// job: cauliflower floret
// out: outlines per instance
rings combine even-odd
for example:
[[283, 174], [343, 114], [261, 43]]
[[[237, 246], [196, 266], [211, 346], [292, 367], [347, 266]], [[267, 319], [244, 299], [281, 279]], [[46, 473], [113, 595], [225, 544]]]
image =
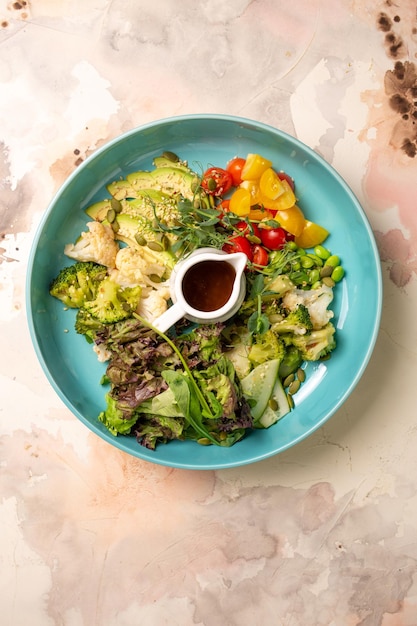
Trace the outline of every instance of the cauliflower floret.
[[156, 276], [159, 281], [164, 275], [166, 268], [162, 263], [158, 263], [150, 251], [149, 252], [143, 248], [138, 249], [127, 247], [119, 250], [116, 256], [115, 263], [115, 269], [111, 275], [112, 279], [123, 286], [134, 286], [139, 285], [143, 287], [149, 286], [153, 287], [158, 284], [155, 278]]
[[322, 328], [334, 317], [334, 313], [328, 307], [333, 299], [333, 289], [323, 284], [320, 288], [308, 290], [294, 289], [286, 293], [283, 297], [283, 306], [290, 311], [294, 311], [300, 303], [308, 309], [314, 330]]
[[67, 244], [64, 249], [64, 253], [69, 257], [78, 261], [91, 261], [105, 266], [109, 268], [114, 268], [115, 264], [116, 256], [119, 250], [119, 246], [115, 240], [112, 228], [97, 221], [87, 222], [88, 231], [82, 232], [81, 237], [75, 244]]
[[99, 362], [104, 362], [109, 361], [112, 355], [112, 353], [101, 345], [99, 345], [93, 344], [93, 349], [97, 356]]
[[167, 302], [170, 297], [170, 291], [168, 287], [164, 286], [150, 291], [150, 294], [140, 300], [137, 311], [140, 315], [151, 323], [166, 311], [168, 307]]

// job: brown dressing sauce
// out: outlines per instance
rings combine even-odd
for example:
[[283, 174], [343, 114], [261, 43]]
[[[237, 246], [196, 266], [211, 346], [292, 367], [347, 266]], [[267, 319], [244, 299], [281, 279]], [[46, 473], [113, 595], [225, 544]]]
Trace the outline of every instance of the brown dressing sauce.
[[226, 304], [231, 295], [236, 275], [235, 269], [226, 261], [205, 260], [192, 266], [185, 274], [183, 280], [183, 295], [188, 304], [195, 309], [206, 312], [217, 310]]

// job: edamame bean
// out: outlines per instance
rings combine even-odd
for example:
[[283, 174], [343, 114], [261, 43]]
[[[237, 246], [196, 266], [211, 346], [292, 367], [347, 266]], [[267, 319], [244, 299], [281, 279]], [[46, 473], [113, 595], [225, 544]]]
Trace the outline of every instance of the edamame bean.
[[306, 256], [302, 256], [300, 260], [301, 266], [305, 269], [309, 269], [313, 267], [314, 265], [314, 260], [308, 255], [304, 255]]
[[315, 264], [315, 265], [320, 267], [323, 266], [323, 260], [315, 254], [311, 253], [308, 253], [307, 256], [312, 259]]
[[318, 281], [320, 280], [320, 271], [316, 268], [314, 269], [312, 269], [309, 273], [309, 282], [312, 286], [313, 285]]
[[318, 245], [314, 247], [314, 252], [320, 259], [324, 260], [328, 259], [331, 255], [330, 251], [322, 245]]
[[338, 282], [343, 278], [345, 273], [344, 269], [341, 265], [337, 265], [333, 270], [331, 277], [332, 278], [334, 282]]
[[339, 265], [340, 265], [340, 259], [338, 255], [330, 255], [325, 261], [325, 265], [327, 265], [333, 267], [333, 268]]

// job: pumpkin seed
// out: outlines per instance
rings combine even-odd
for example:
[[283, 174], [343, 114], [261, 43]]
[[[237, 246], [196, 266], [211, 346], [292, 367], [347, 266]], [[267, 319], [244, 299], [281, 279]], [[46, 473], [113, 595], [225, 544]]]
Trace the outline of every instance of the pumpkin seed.
[[163, 245], [159, 242], [155, 241], [151, 241], [147, 243], [148, 248], [149, 248], [154, 251], [159, 252], [163, 251]]
[[306, 377], [305, 370], [301, 368], [300, 367], [297, 371], [297, 377], [301, 384], [302, 383], [304, 382]]
[[115, 221], [116, 217], [116, 211], [112, 208], [108, 210], [106, 216], [107, 221], [111, 224]]
[[291, 395], [293, 395], [298, 392], [299, 389], [301, 385], [300, 381], [296, 379], [289, 385], [288, 392]]
[[165, 158], [170, 161], [175, 163], [180, 161], [180, 159], [178, 156], [178, 155], [171, 151], [164, 151], [162, 155]]
[[290, 386], [290, 384], [294, 381], [295, 377], [294, 373], [290, 373], [284, 380], [283, 383], [284, 388], [286, 388]]
[[334, 267], [330, 265], [325, 265], [321, 268], [320, 272], [320, 276], [321, 278], [330, 277], [334, 269]]
[[138, 233], [136, 233], [135, 238], [136, 242], [141, 246], [145, 246], [147, 244], [147, 240], [146, 239], [142, 234]]
[[333, 288], [335, 285], [335, 281], [330, 277], [332, 276], [324, 276], [326, 277], [322, 278], [322, 282], [327, 286], [331, 288]]
[[207, 438], [205, 437], [203, 437], [197, 440], [197, 442], [201, 445], [211, 445], [211, 441]]
[[269, 406], [273, 411], [277, 411], [277, 410], [279, 406], [277, 401], [273, 398], [272, 397], [269, 401]]
[[119, 213], [121, 212], [123, 207], [122, 206], [121, 202], [115, 198], [112, 198], [110, 201], [111, 208], [117, 213]]

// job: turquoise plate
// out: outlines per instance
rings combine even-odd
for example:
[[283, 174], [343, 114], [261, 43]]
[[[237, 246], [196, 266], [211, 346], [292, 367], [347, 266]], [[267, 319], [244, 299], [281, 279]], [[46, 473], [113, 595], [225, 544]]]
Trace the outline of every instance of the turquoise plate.
[[[191, 115], [166, 119], [135, 129], [108, 143], [81, 164], [67, 180], [49, 206], [37, 232], [30, 255], [27, 282], [28, 323], [35, 350], [46, 375], [56, 392], [76, 417], [92, 431], [112, 445], [134, 456], [162, 465], [192, 469], [220, 469], [252, 463], [272, 456], [293, 446], [322, 426], [341, 406], [358, 383], [371, 356], [379, 329], [382, 299], [382, 282], [378, 252], [368, 220], [353, 193], [335, 170], [313, 151], [294, 138], [272, 127], [243, 118], [217, 115]], [[104, 407], [104, 390], [99, 383], [106, 366], [98, 362], [92, 348], [73, 328], [75, 313], [64, 309], [61, 303], [48, 294], [50, 281], [68, 261], [63, 254], [65, 244], [76, 240], [88, 220], [84, 211], [89, 204], [108, 197], [105, 185], [138, 169], [152, 169], [152, 159], [164, 150], [173, 151], [192, 166], [212, 164], [224, 166], [233, 156], [256, 152], [270, 159], [276, 168], [284, 170], [295, 178], [298, 202], [308, 218], [325, 226], [331, 233], [325, 245], [341, 256], [347, 275], [337, 287], [333, 304], [338, 346], [329, 361], [308, 365], [307, 380], [297, 395], [295, 409], [270, 429], [251, 432], [244, 440], [229, 448], [201, 446], [194, 442], [171, 442], [151, 451], [139, 445], [133, 436], [112, 436], [97, 420], [97, 415]]]

